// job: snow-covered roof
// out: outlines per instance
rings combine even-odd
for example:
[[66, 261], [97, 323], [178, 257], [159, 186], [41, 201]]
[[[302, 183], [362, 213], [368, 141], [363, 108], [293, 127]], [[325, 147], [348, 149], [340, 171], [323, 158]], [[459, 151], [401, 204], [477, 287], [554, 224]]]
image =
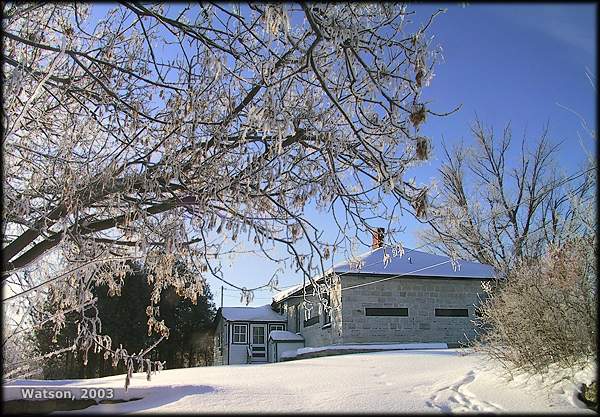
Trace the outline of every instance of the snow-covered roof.
[[[413, 276], [442, 277], [469, 278], [493, 278], [495, 274], [493, 266], [470, 261], [458, 260], [458, 268], [453, 268], [450, 258], [446, 256], [436, 255], [412, 249], [405, 249], [405, 253], [401, 256], [394, 256], [391, 248], [379, 248], [370, 251], [358, 257], [364, 263], [360, 269], [348, 262], [341, 263], [333, 267], [334, 271], [338, 273], [388, 274], [399, 274]], [[384, 259], [385, 255], [389, 255], [389, 262], [385, 264]]]
[[269, 339], [271, 339], [275, 341], [304, 341], [304, 337], [300, 335], [289, 331], [279, 330], [274, 330], [269, 333]]
[[[458, 265], [454, 269], [450, 257], [432, 254], [412, 249], [405, 248], [403, 256], [394, 256], [391, 246], [371, 250], [351, 261], [342, 262], [335, 265], [324, 273], [325, 275], [335, 272], [339, 274], [375, 274], [411, 276], [418, 276], [438, 278], [461, 278], [488, 279], [495, 277], [495, 271], [492, 266], [470, 261], [458, 260]], [[273, 302], [279, 302], [302, 288], [302, 283], [275, 294]], [[357, 268], [357, 262], [361, 262], [361, 267]], [[383, 262], [385, 257], [388, 262]]]
[[221, 314], [223, 318], [229, 321], [275, 321], [286, 322], [287, 318], [272, 309], [270, 305], [263, 305], [265, 306], [253, 307], [221, 307]]
[[290, 295], [294, 293], [303, 287], [303, 284], [300, 284], [296, 285], [281, 291], [277, 293], [273, 296], [273, 301], [276, 302], [280, 301]]

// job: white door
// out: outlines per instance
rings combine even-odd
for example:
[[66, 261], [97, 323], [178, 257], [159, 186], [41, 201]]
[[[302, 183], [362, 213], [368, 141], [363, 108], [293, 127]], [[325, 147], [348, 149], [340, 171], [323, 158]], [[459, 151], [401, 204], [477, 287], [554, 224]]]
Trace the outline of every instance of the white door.
[[266, 324], [250, 324], [250, 348], [252, 352], [252, 362], [267, 362], [266, 349]]

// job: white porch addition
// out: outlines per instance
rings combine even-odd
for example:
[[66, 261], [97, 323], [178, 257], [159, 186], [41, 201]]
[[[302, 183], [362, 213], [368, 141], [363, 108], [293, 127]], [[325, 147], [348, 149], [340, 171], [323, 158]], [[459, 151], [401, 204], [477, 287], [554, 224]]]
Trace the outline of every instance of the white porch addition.
[[257, 363], [267, 363], [270, 357], [269, 353], [268, 336], [271, 331], [282, 331], [287, 329], [287, 316], [273, 310], [269, 304], [261, 307], [224, 307], [219, 309], [215, 321], [215, 365]]

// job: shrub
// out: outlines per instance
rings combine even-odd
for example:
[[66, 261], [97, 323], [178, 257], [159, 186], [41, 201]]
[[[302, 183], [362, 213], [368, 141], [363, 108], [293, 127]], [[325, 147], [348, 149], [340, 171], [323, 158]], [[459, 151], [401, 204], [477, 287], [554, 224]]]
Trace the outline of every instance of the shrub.
[[583, 366], [595, 357], [597, 344], [596, 337], [597, 314], [596, 241], [592, 237], [574, 239], [559, 247], [551, 247], [547, 255], [528, 262], [522, 262], [502, 280], [493, 285], [484, 286], [488, 298], [478, 306], [478, 317], [475, 322], [479, 337], [475, 345], [511, 368], [544, 373], [554, 364], [564, 368]]

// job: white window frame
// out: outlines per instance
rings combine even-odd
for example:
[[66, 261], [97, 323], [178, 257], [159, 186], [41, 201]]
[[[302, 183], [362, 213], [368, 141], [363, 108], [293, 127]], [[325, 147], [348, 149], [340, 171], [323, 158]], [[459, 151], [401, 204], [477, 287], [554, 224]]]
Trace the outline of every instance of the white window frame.
[[[272, 331], [276, 330], [280, 330], [284, 331], [285, 329], [285, 324], [283, 323], [274, 323], [269, 325], [269, 333]], [[276, 327], [278, 328], [275, 328]]]
[[[232, 327], [232, 344], [248, 344], [248, 325], [246, 324], [233, 324]], [[242, 341], [236, 341], [236, 336], [240, 336], [243, 335], [244, 340]], [[245, 328], [243, 333], [236, 331], [236, 328], [240, 328], [241, 327]]]
[[[252, 332], [250, 336], [251, 338], [251, 345], [266, 345], [267, 334], [264, 334], [268, 331], [267, 330], [265, 325], [260, 325], [256, 324], [251, 327], [252, 328]], [[263, 339], [262, 343], [258, 342], [255, 343], [254, 340], [255, 333], [254, 330], [256, 329], [262, 329], [263, 333], [262, 334], [262, 339]]]

